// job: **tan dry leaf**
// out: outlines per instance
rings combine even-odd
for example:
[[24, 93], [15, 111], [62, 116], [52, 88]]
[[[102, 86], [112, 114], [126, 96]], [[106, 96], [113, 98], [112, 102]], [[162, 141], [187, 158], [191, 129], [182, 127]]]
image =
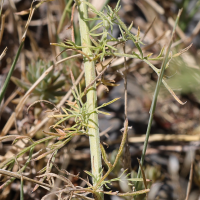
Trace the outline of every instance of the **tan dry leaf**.
[[13, 13], [20, 16], [26, 15], [30, 13], [30, 9], [26, 9], [28, 10], [25, 10], [18, 12]]
[[186, 102], [182, 102], [177, 96], [174, 92], [168, 85], [165, 81], [166, 80], [162, 80], [163, 83], [172, 96], [174, 97], [176, 101], [182, 105], [186, 104], [187, 100]]

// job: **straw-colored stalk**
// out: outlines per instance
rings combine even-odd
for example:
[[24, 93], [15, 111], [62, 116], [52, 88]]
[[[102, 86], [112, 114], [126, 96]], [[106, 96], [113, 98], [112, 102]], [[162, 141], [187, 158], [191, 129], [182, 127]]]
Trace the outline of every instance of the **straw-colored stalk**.
[[[89, 128], [89, 134], [91, 159], [92, 173], [94, 175], [95, 179], [93, 179], [93, 184], [94, 186], [101, 177], [102, 165], [101, 161], [100, 140], [99, 132], [98, 115], [97, 113], [94, 113], [90, 115], [89, 120], [89, 126], [91, 126], [91, 128]], [[79, 2], [77, 1], [79, 16], [80, 32], [81, 36], [81, 40], [82, 46], [86, 47], [81, 50], [92, 59], [92, 53], [89, 47], [91, 43], [89, 35], [89, 28], [87, 23], [84, 19], [88, 18], [88, 13], [86, 4], [83, 2]], [[85, 73], [86, 87], [94, 80], [96, 76], [95, 71], [95, 65], [94, 61], [89, 61], [88, 58], [84, 57], [84, 67]], [[97, 107], [97, 105], [96, 82], [88, 89], [87, 94], [87, 104], [88, 112], [89, 112], [93, 110]]]

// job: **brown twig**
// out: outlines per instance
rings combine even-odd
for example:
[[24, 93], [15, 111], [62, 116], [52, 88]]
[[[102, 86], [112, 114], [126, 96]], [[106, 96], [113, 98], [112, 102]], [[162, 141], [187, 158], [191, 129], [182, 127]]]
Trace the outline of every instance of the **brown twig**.
[[1, 20], [0, 34], [0, 46], [1, 44], [1, 43], [4, 31], [5, 21], [5, 14], [3, 14]]

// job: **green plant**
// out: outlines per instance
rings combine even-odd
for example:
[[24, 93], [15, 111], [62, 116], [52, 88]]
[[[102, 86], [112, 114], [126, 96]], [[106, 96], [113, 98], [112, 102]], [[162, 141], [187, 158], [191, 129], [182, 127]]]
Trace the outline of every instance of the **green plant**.
[[[56, 97], [63, 96], [66, 92], [62, 90], [62, 88], [65, 84], [65, 82], [64, 77], [61, 76], [61, 72], [60, 71], [56, 71], [55, 68], [37, 85], [32, 94], [32, 98], [35, 100], [47, 100], [54, 103], [58, 103], [58, 98]], [[41, 60], [40, 60], [35, 63], [36, 64], [31, 64], [29, 65], [27, 70], [26, 77], [28, 80], [28, 82], [23, 81], [15, 77], [11, 77], [11, 79], [18, 87], [22, 88], [26, 91], [28, 91], [31, 87], [39, 78], [50, 66], [51, 65], [50, 63], [46, 63]]]
[[[45, 1], [43, 1], [39, 3], [34, 6], [33, 7], [33, 2], [29, 11], [29, 17], [26, 24], [25, 28], [24, 33], [20, 39], [20, 44], [18, 50], [14, 59], [11, 67], [4, 83], [0, 94], [0, 104], [2, 101], [4, 96], [9, 83], [11, 77], [14, 70], [20, 54], [24, 44], [28, 28], [33, 15], [36, 9], [40, 7], [44, 2]], [[2, 9], [4, 1], [1, 1], [0, 16], [1, 16]], [[6, 48], [1, 55], [0, 57], [2, 57], [6, 52]]]
[[[120, 9], [119, 0], [116, 6], [113, 10], [108, 6], [106, 9], [107, 15], [102, 12], [95, 9], [96, 8], [86, 1], [78, 1], [76, 2], [81, 9], [79, 11], [81, 17], [80, 24], [80, 28], [84, 23], [84, 28], [81, 29], [82, 39], [82, 46], [77, 46], [74, 42], [66, 41], [65, 43], [53, 44], [70, 49], [82, 49], [82, 53], [85, 57], [85, 65], [86, 81], [87, 79], [87, 74], [91, 74], [92, 66], [89, 66], [90, 70], [87, 69], [87, 64], [93, 65], [93, 69], [94, 71], [94, 66], [93, 62], [102, 61], [105, 56], [124, 57], [129, 57], [139, 59], [145, 62], [157, 73], [159, 78], [157, 84], [150, 112], [151, 113], [147, 130], [146, 138], [143, 150], [141, 161], [142, 166], [144, 161], [144, 157], [146, 150], [151, 126], [159, 89], [162, 82], [168, 90], [181, 105], [185, 103], [181, 102], [163, 78], [165, 69], [168, 67], [171, 60], [171, 58], [179, 56], [189, 48], [187, 48], [179, 53], [174, 55], [169, 55], [170, 50], [174, 32], [176, 25], [174, 28], [170, 43], [168, 47], [167, 52], [163, 58], [163, 53], [164, 49], [162, 49], [160, 53], [157, 57], [151, 58], [151, 54], [144, 56], [141, 46], [142, 42], [140, 36], [140, 30], [138, 27], [138, 33], [134, 36], [130, 31], [132, 24], [127, 28], [125, 24], [121, 20], [117, 13]], [[129, 40], [133, 40], [132, 41], [138, 49], [138, 52], [133, 51], [132, 54], [126, 54], [118, 53], [115, 46], [120, 43], [124, 43]], [[112, 29], [114, 23], [118, 24], [122, 37], [117, 39], [113, 37], [109, 32], [110, 28], [112, 32]], [[87, 19], [86, 8], [84, 4], [88, 5], [89, 7], [99, 18]], [[100, 22], [89, 31], [86, 22], [93, 20], [100, 20]], [[161, 69], [157, 69], [149, 60], [163, 60], [163, 63]], [[109, 170], [107, 172], [104, 176], [106, 176], [113, 170], [114, 166], [108, 164], [108, 161], [105, 161], [106, 159], [104, 153], [103, 154], [104, 160], [108, 166]], [[92, 32], [100, 28], [103, 29], [101, 33], [94, 33]], [[96, 189], [99, 184], [96, 178], [95, 178], [94, 185], [97, 184]], [[177, 25], [181, 12], [179, 12], [176, 22]], [[98, 36], [102, 36], [98, 41], [93, 38]], [[117, 42], [113, 45], [109, 45], [110, 41]], [[140, 177], [141, 172], [139, 167], [138, 177]], [[91, 46], [90, 40], [91, 40], [95, 46]], [[97, 118], [94, 123], [98, 125]], [[109, 35], [111, 39], [107, 39]], [[87, 32], [83, 31], [87, 29]], [[86, 83], [86, 87], [87, 85], [90, 83]], [[96, 146], [95, 149], [99, 149]], [[92, 83], [92, 79], [90, 80]], [[93, 177], [95, 177], [93, 173]], [[119, 154], [120, 156], [120, 149]], [[89, 145], [92, 146], [92, 144]]]
[[[145, 175], [142, 169], [153, 117], [160, 86], [162, 82], [168, 90], [175, 98], [179, 103], [183, 104], [167, 84], [164, 78], [164, 71], [169, 65], [172, 58], [181, 55], [185, 50], [175, 55], [169, 54], [173, 36], [176, 26], [174, 28], [171, 39], [165, 54], [163, 48], [158, 56], [152, 57], [152, 54], [145, 55], [142, 48], [143, 43], [141, 40], [139, 27], [136, 36], [131, 33], [132, 24], [128, 27], [123, 23], [118, 14], [120, 7], [120, 0], [114, 9], [108, 6], [106, 7], [107, 15], [102, 11], [98, 11], [94, 6], [86, 1], [77, 0], [76, 3], [78, 7], [81, 39], [81, 45], [78, 45], [73, 39], [60, 43], [54, 43], [51, 45], [56, 45], [66, 49], [74, 50], [82, 55], [83, 59], [86, 86], [83, 93], [81, 87], [77, 88], [73, 75], [71, 77], [73, 85], [71, 90], [73, 100], [67, 102], [65, 107], [61, 107], [61, 111], [56, 105], [49, 103], [56, 108], [56, 112], [49, 115], [50, 118], [54, 118], [57, 122], [52, 125], [50, 132], [44, 131], [44, 133], [50, 136], [41, 139], [34, 142], [30, 136], [14, 136], [15, 141], [27, 139], [31, 144], [12, 157], [0, 164], [0, 168], [4, 168], [8, 170], [0, 170], [0, 173], [13, 177], [0, 187], [3, 188], [15, 179], [20, 177], [22, 183], [21, 190], [23, 190], [23, 179], [31, 181], [37, 184], [34, 191], [40, 186], [48, 190], [55, 189], [50, 193], [43, 197], [45, 200], [49, 195], [56, 194], [60, 199], [63, 193], [70, 198], [74, 197], [77, 198], [90, 199], [87, 194], [92, 193], [95, 199], [103, 199], [103, 194], [116, 195], [123, 197], [135, 196], [140, 194], [144, 194], [150, 192], [147, 187]], [[110, 83], [102, 77], [104, 73], [109, 67], [109, 63], [103, 66], [103, 61], [106, 56], [113, 57], [129, 57], [134, 59], [138, 59], [148, 64], [158, 75], [158, 79], [150, 112], [150, 117], [143, 151], [137, 178], [130, 177], [130, 173], [124, 177], [132, 186], [132, 182], [136, 182], [136, 186], [139, 181], [143, 182], [145, 186], [144, 190], [135, 190], [125, 193], [121, 193], [109, 191], [107, 192], [103, 190], [103, 186], [107, 187], [115, 181], [120, 181], [121, 176], [113, 179], [107, 179], [110, 174], [116, 166], [122, 154], [126, 142], [129, 127], [127, 117], [124, 124], [122, 139], [119, 149], [113, 163], [108, 160], [104, 147], [100, 144], [100, 140], [98, 122], [98, 113], [108, 114], [99, 110], [101, 108], [115, 102], [117, 98], [98, 107], [97, 102], [96, 81], [102, 78], [102, 83], [106, 85]], [[73, 175], [64, 170], [60, 170], [56, 165], [54, 161], [58, 152], [62, 148], [76, 135], [80, 135], [89, 136], [92, 172], [85, 171], [88, 175], [92, 177], [93, 184], [81, 178], [77, 175]], [[60, 94], [60, 87], [64, 86], [64, 81], [56, 82], [59, 75], [52, 70], [48, 76], [40, 82], [33, 93], [41, 99], [46, 99], [55, 102], [55, 96]], [[48, 162], [44, 168], [40, 170], [40, 181], [29, 179], [21, 174], [26, 168], [31, 159], [40, 160], [48, 156]], [[33, 84], [48, 67], [38, 70], [31, 65], [27, 74], [28, 81]], [[51, 172], [53, 165], [61, 173], [75, 177], [85, 182], [87, 187], [75, 187], [68, 177]], [[133, 50], [129, 53], [118, 53], [117, 45], [121, 43], [125, 44], [129, 39], [133, 42], [137, 50]], [[18, 172], [13, 174], [9, 172], [17, 162], [17, 159], [29, 151], [28, 159], [22, 168], [19, 167]], [[114, 38], [109, 32], [110, 28], [112, 32], [113, 24], [117, 24], [121, 32], [121, 38]], [[44, 153], [32, 155], [33, 148], [41, 143], [45, 143]], [[31, 84], [22, 82], [20, 80], [14, 79], [17, 84], [27, 90], [31, 87]], [[54, 187], [54, 179], [56, 178], [64, 182], [64, 188]], [[100, 63], [103, 69], [101, 73], [96, 77], [95, 64]], [[156, 68], [151, 62], [152, 60], [163, 61], [161, 69]], [[95, 13], [97, 17], [92, 19], [88, 18], [88, 7]], [[97, 21], [101, 21], [90, 30], [89, 28], [88, 21]], [[107, 167], [107, 172], [103, 173], [104, 170], [102, 166], [101, 158]], [[13, 138], [13, 136], [3, 136], [1, 140]], [[73, 125], [65, 126], [69, 120], [73, 121]], [[52, 88], [56, 91], [49, 91], [50, 84]], [[177, 24], [180, 15], [180, 11], [176, 21]], [[84, 102], [85, 94], [87, 100]], [[46, 179], [48, 183], [43, 183]], [[140, 178], [141, 172], [143, 176]]]

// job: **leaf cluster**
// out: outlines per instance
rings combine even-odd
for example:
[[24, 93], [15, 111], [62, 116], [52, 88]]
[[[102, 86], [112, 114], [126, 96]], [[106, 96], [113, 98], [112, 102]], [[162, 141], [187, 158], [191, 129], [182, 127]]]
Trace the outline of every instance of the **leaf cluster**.
[[[52, 102], [57, 103], [58, 101], [57, 97], [62, 96], [66, 93], [66, 92], [61, 89], [65, 84], [65, 80], [61, 76], [61, 72], [54, 69], [38, 84], [38, 86], [34, 89], [33, 94], [33, 96], [36, 97], [36, 100], [47, 100]], [[12, 77], [11, 80], [19, 87], [25, 90], [27, 92], [30, 88], [39, 78], [50, 66], [50, 63], [46, 63], [42, 60], [38, 60], [35, 64], [30, 64], [28, 67], [26, 75], [27, 81], [24, 81], [15, 77]]]
[[[63, 125], [63, 131], [79, 134], [84, 134], [88, 135], [88, 128], [95, 128], [95, 123], [93, 122], [94, 125], [89, 125], [90, 115], [95, 112], [107, 115], [109, 115], [110, 114], [105, 112], [98, 110], [118, 100], [120, 98], [116, 98], [106, 103], [105, 103], [98, 107], [90, 111], [89, 111], [88, 107], [91, 105], [87, 105], [87, 102], [83, 102], [84, 92], [81, 91], [81, 87], [79, 83], [79, 90], [74, 84], [74, 88], [72, 91], [74, 101], [67, 101], [66, 103], [66, 107], [61, 107], [62, 111], [62, 113], [61, 114], [57, 114], [49, 115], [49, 117], [53, 117], [57, 119], [61, 119], [52, 127], [54, 128], [59, 127], [57, 126]], [[74, 125], [70, 127], [65, 127], [64, 121], [71, 120], [71, 119], [74, 121]], [[74, 79], [72, 74], [72, 80]]]
[[[154, 66], [150, 61], [158, 60], [159, 61], [163, 60], [165, 56], [165, 47], [162, 48], [159, 54], [155, 57], [151, 57], [152, 53], [144, 57], [144, 55], [142, 47], [143, 43], [140, 36], [140, 29], [138, 26], [138, 31], [136, 35], [132, 34], [131, 31], [133, 24], [133, 22], [128, 28], [120, 18], [118, 14], [120, 7], [120, 0], [119, 0], [115, 8], [113, 10], [109, 5], [105, 7], [106, 12], [102, 11], [98, 11], [93, 5], [86, 1], [83, 1], [89, 8], [97, 17], [84, 19], [87, 21], [99, 21], [90, 31], [90, 37], [92, 42], [94, 46], [79, 46], [75, 44], [75, 43], [71, 41], [67, 41], [64, 43], [56, 44], [52, 44], [59, 46], [69, 49], [73, 49], [75, 50], [87, 47], [89, 47], [93, 53], [92, 57], [87, 56], [88, 60], [93, 61], [98, 61], [101, 63], [105, 56], [122, 57], [127, 57], [141, 60], [149, 65], [156, 73], [159, 78], [160, 74], [160, 69]], [[118, 44], [128, 42], [126, 41], [130, 40], [136, 45], [137, 51], [133, 50], [130, 54], [124, 53], [119, 53], [116, 47]], [[190, 45], [179, 52], [175, 54], [170, 53], [168, 57], [166, 58], [167, 62], [165, 69], [168, 68], [172, 58], [178, 57], [188, 50], [192, 46]], [[162, 82], [166, 88], [170, 93], [180, 104], [184, 104], [176, 95], [167, 83], [166, 81], [166, 77], [162, 78]], [[112, 34], [113, 26], [115, 24], [117, 24], [121, 33], [121, 38], [114, 38], [110, 32], [110, 30]], [[82, 51], [78, 51], [81, 53], [85, 56]]]

